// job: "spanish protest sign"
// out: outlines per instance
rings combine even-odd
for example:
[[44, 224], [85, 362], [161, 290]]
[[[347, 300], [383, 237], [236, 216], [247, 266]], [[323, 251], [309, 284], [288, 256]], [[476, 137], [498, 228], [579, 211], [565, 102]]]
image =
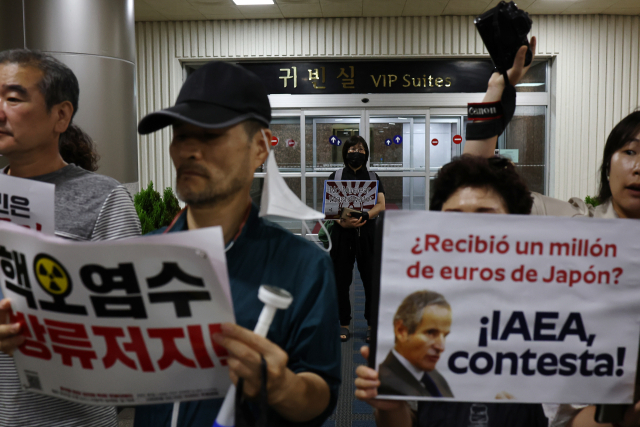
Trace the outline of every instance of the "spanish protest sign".
[[0, 281], [5, 297], [10, 298], [12, 309], [11, 322], [20, 322], [26, 341], [13, 356], [23, 387], [31, 391], [83, 403], [101, 405], [130, 405], [223, 397], [230, 385], [226, 350], [212, 341], [211, 335], [219, 331], [222, 322], [234, 322], [221, 227], [127, 240], [93, 243], [70, 242], [12, 225], [0, 223]]
[[362, 212], [366, 212], [373, 208], [377, 202], [378, 186], [378, 181], [368, 180], [327, 180], [324, 187], [323, 210], [326, 219], [337, 219], [341, 217], [342, 211], [344, 208], [353, 209]]
[[515, 401], [537, 403], [632, 403], [640, 332], [640, 229], [631, 227], [628, 220], [608, 220], [406, 211], [391, 211], [385, 214], [384, 222], [376, 346], [370, 365], [379, 370], [381, 385], [378, 391], [382, 398], [420, 399], [429, 400], [437, 397], [455, 401], [492, 402], [499, 394], [513, 396]]
[[0, 221], [10, 222], [31, 229], [52, 235], [54, 234], [54, 201], [55, 185], [28, 179], [18, 178], [0, 173]]

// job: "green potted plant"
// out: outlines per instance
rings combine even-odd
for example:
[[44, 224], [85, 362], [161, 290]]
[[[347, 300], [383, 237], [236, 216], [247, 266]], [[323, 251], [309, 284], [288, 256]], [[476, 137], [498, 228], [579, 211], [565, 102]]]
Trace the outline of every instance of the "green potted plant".
[[161, 227], [169, 225], [173, 219], [180, 211], [180, 207], [177, 199], [170, 187], [165, 188], [162, 196], [154, 189], [153, 182], [150, 182], [147, 188], [141, 191], [134, 196], [134, 205], [140, 220], [143, 235], [148, 233]]

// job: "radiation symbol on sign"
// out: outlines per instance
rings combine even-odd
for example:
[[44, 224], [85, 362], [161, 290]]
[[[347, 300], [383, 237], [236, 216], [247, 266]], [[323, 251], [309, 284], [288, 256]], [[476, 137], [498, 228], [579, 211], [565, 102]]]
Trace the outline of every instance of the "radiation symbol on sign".
[[71, 280], [66, 270], [59, 262], [49, 255], [43, 254], [39, 254], [35, 257], [34, 264], [34, 271], [38, 282], [45, 291], [55, 297], [63, 297], [69, 294], [72, 288], [71, 284]]

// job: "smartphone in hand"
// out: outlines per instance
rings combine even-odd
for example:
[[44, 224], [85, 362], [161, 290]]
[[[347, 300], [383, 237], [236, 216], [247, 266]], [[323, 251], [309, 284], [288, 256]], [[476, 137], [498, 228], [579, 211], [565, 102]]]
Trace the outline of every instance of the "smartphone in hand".
[[347, 208], [343, 208], [341, 215], [341, 218], [354, 218], [358, 219], [362, 216], [362, 212], [353, 209]]

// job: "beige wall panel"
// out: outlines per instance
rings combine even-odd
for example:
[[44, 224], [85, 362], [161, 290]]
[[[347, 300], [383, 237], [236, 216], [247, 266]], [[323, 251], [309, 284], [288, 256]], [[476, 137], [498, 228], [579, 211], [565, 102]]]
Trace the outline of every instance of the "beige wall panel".
[[364, 24], [365, 22], [365, 18], [353, 18], [354, 27], [357, 26], [353, 31], [353, 35], [355, 39], [353, 42], [354, 51], [358, 55], [363, 55], [365, 52], [365, 43], [364, 45], [365, 37], [365, 28]]
[[308, 56], [310, 53], [310, 28], [309, 30], [310, 20], [308, 19], [303, 19], [301, 22], [301, 42], [302, 56]]
[[605, 122], [604, 124], [605, 136], [614, 125], [614, 79], [615, 57], [615, 31], [616, 29], [615, 16], [604, 16], [607, 27], [606, 37], [607, 41], [606, 55], [602, 55], [601, 59], [605, 60], [606, 66], [606, 72], [604, 80], [605, 90], [604, 108]]
[[[614, 72], [611, 76], [614, 85], [619, 87], [622, 83], [622, 78], [623, 56], [627, 56], [622, 53], [623, 45], [623, 29], [624, 25], [622, 16], [617, 16], [615, 19], [614, 27], [615, 25], [614, 58]], [[613, 109], [613, 124], [617, 123], [621, 119], [622, 109], [622, 97], [623, 90], [614, 90]]]
[[347, 25], [348, 25], [347, 20], [349, 18], [336, 18], [334, 26], [334, 43], [335, 55], [345, 55], [348, 51], [348, 44], [346, 45], [343, 43], [348, 43], [348, 33], [345, 34], [345, 30]]
[[182, 37], [183, 49], [183, 53], [185, 57], [192, 57], [191, 46], [191, 30], [190, 32], [191, 25], [189, 21], [184, 21], [182, 27]]
[[639, 46], [640, 42], [640, 17], [632, 17], [630, 25], [631, 27], [631, 43], [630, 84], [630, 101], [629, 105], [630, 109], [640, 106], [640, 86], [639, 82], [640, 76], [639, 72], [640, 70], [640, 50]]
[[460, 52], [460, 17], [455, 15], [452, 19], [452, 45], [451, 52], [454, 56], [464, 52]]
[[[579, 93], [579, 102], [586, 110], [588, 106], [589, 98], [588, 94], [590, 85], [581, 84], [581, 82], [590, 81], [590, 68], [588, 65], [591, 59], [590, 54], [590, 16], [580, 15], [578, 18], [578, 34], [577, 39], [583, 41], [577, 49], [576, 55], [580, 55], [585, 65], [578, 71], [576, 91]], [[574, 163], [574, 167], [578, 166], [574, 175], [578, 178], [578, 184], [579, 194], [584, 194], [587, 190], [588, 174], [589, 167], [580, 167], [580, 165], [588, 165], [589, 161], [588, 153], [590, 149], [588, 137], [589, 124], [588, 120], [589, 116], [579, 112], [577, 120], [579, 121], [579, 139], [581, 142], [576, 160], [577, 164]]]
[[443, 53], [446, 55], [452, 55], [452, 37], [453, 33], [452, 24], [452, 16], [444, 16], [444, 34], [443, 38], [444, 44], [444, 48]]
[[338, 55], [340, 52], [334, 52], [334, 29], [336, 18], [330, 18], [325, 20], [325, 38], [324, 49], [326, 55]]
[[[174, 31], [175, 35], [176, 51], [176, 57], [183, 57], [184, 55], [182, 41], [182, 22], [176, 22], [175, 25]], [[227, 23], [227, 21], [223, 21], [223, 25]], [[139, 23], [136, 25], [141, 25], [146, 23]], [[136, 30], [136, 34], [138, 33]]]
[[379, 18], [379, 32], [374, 33], [374, 38], [379, 40], [378, 46], [380, 46], [379, 51], [373, 53], [375, 54], [386, 55], [389, 53], [388, 50], [389, 36], [388, 32], [389, 24], [389, 20], [384, 18]]
[[311, 34], [311, 38], [315, 37], [315, 41], [312, 41], [312, 55], [317, 56], [321, 56], [326, 54], [326, 44], [327, 20], [314, 18], [315, 26], [310, 27]]
[[205, 24], [205, 51], [206, 49], [205, 56], [208, 57], [212, 57], [214, 54], [214, 39], [213, 30], [214, 26], [212, 21], [207, 21]]
[[[597, 19], [599, 28], [598, 33], [598, 80], [596, 85], [598, 94], [598, 107], [602, 104], [606, 102], [606, 87], [605, 82], [607, 78], [607, 63], [599, 59], [606, 55], [607, 43], [607, 19], [603, 16], [598, 16]], [[601, 110], [596, 112], [597, 116], [596, 151], [596, 165], [601, 161], [607, 133], [607, 129], [605, 115]], [[595, 185], [598, 185], [598, 178]]]
[[[153, 23], [136, 23], [137, 70], [140, 92], [138, 99], [139, 118], [154, 110], [171, 105], [177, 96], [182, 80], [180, 60], [229, 59], [265, 59], [358, 57], [481, 57], [486, 55], [486, 50], [474, 26], [472, 16], [423, 16], [415, 17], [318, 18], [304, 19], [247, 20]], [[599, 185], [598, 170], [605, 141], [611, 129], [619, 120], [638, 107], [640, 100], [640, 16], [575, 15], [533, 16], [534, 24], [532, 32], [539, 40], [536, 55], [552, 58], [555, 93], [551, 96], [550, 126], [550, 169], [551, 194], [562, 199], [595, 194]], [[139, 138], [141, 186], [152, 180], [159, 187], [173, 185], [174, 173], [168, 153], [171, 131], [167, 130]]]
[[[392, 17], [388, 19], [389, 26], [388, 24], [388, 55], [396, 55], [398, 45], [397, 44], [397, 17]], [[402, 52], [399, 54], [401, 55], [404, 53]]]
[[[588, 133], [587, 138], [589, 147], [588, 154], [588, 169], [597, 168], [597, 154], [596, 156], [598, 134], [597, 129], [598, 95], [598, 85], [588, 85], [588, 109], [589, 107]], [[599, 55], [599, 31], [600, 21], [597, 16], [590, 18], [591, 29], [590, 27], [590, 41], [585, 40], [585, 49], [588, 50], [591, 57], [590, 64], [590, 81], [599, 81], [600, 76], [599, 71], [599, 64], [597, 60]], [[587, 188], [595, 188], [596, 184], [596, 174], [587, 172]]]

